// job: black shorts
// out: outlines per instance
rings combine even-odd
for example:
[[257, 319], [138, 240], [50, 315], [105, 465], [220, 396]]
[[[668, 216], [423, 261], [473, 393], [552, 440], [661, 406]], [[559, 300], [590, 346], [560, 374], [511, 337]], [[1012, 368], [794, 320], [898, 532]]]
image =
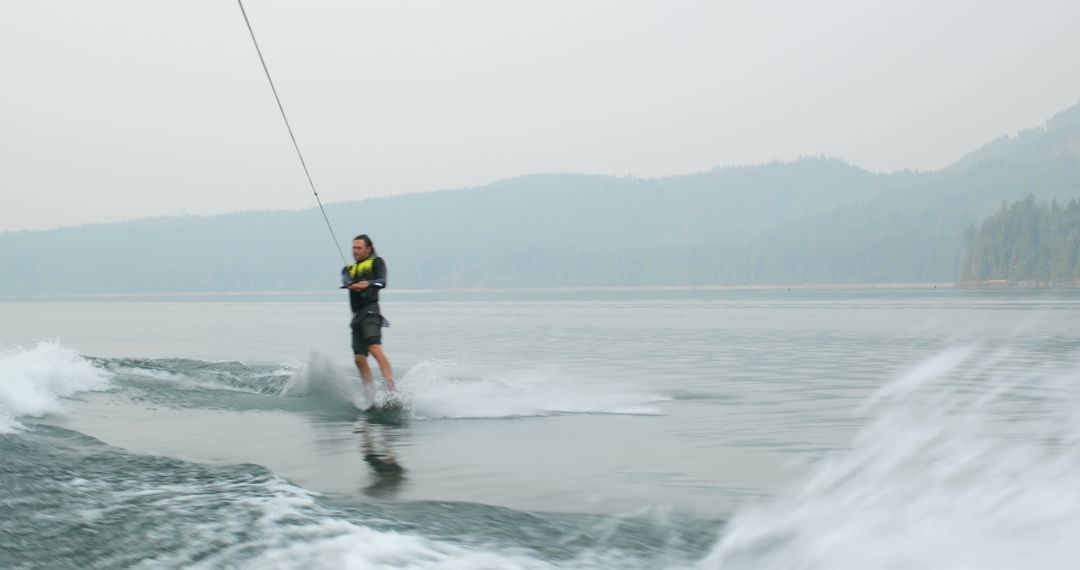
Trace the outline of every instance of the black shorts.
[[368, 356], [370, 345], [381, 345], [381, 329], [384, 325], [384, 320], [377, 306], [366, 308], [360, 312], [354, 314], [350, 326], [352, 333], [352, 346], [354, 354]]

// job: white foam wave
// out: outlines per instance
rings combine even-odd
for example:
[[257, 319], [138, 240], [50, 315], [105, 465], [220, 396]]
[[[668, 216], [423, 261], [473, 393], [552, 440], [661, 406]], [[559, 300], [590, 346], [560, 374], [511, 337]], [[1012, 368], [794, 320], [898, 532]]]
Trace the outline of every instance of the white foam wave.
[[1034, 358], [1013, 359], [1011, 354], [968, 347], [946, 351], [914, 368], [881, 391], [862, 411], [874, 415], [849, 452], [824, 462], [803, 483], [769, 502], [737, 514], [703, 566], [728, 570], [848, 569], [885, 568], [929, 570], [967, 568], [990, 570], [1030, 567], [1052, 570], [1074, 568], [1080, 551], [1080, 493], [1080, 365], [1044, 359], [1044, 365], [1033, 365]]
[[576, 378], [555, 369], [523, 370], [502, 370], [462, 361], [433, 361], [424, 362], [412, 368], [399, 383], [401, 394], [413, 416], [420, 419], [455, 418], [497, 418], [579, 413], [658, 415], [663, 412], [654, 404], [669, 398], [639, 388], [596, 379]]
[[491, 552], [413, 535], [375, 530], [341, 521], [326, 521], [317, 526], [307, 529], [307, 533], [339, 535], [307, 542], [298, 540], [286, 546], [271, 549], [244, 565], [248, 568], [285, 569], [301, 568], [322, 569], [392, 570], [403, 569], [448, 570], [538, 570], [555, 568], [546, 562], [523, 554]]
[[107, 370], [117, 377], [164, 385], [176, 390], [202, 391], [208, 390], [266, 394], [279, 394], [289, 389], [296, 381], [297, 366], [282, 364], [274, 368], [246, 365], [234, 362], [221, 363], [190, 361], [147, 361], [151, 366], [134, 364], [122, 360], [106, 362]]
[[[535, 570], [555, 568], [548, 563], [523, 552], [482, 549], [407, 533], [376, 529], [341, 517], [317, 504], [311, 492], [278, 479], [267, 482], [229, 484], [221, 488], [189, 487], [159, 488], [135, 491], [142, 501], [153, 500], [157, 509], [189, 509], [192, 501], [204, 501], [208, 490], [221, 497], [239, 493], [233, 509], [224, 511], [226, 516], [187, 531], [193, 533], [192, 548], [160, 554], [135, 568], [179, 567], [206, 569], [227, 567], [265, 570], [299, 568], [337, 570], [427, 569], [440, 570]], [[230, 543], [227, 547], [207, 556], [201, 540], [204, 536], [207, 542]], [[235, 517], [227, 516], [233, 511], [245, 513]], [[250, 514], [243, 507], [254, 509]]]
[[72, 350], [65, 348], [54, 342], [43, 342], [32, 348], [0, 348], [0, 433], [13, 433], [23, 427], [18, 418], [24, 416], [39, 416], [62, 411], [62, 399], [78, 392], [105, 389], [108, 384], [109, 373], [98, 368]]
[[[641, 568], [641, 561], [617, 550], [601, 548], [586, 550], [572, 559], [553, 562], [542, 559], [539, 553], [529, 549], [491, 543], [481, 545], [460, 543], [422, 536], [418, 534], [373, 528], [365, 523], [386, 523], [379, 520], [363, 521], [347, 520], [321, 508], [312, 500], [310, 492], [282, 481], [270, 485], [274, 490], [273, 496], [248, 499], [266, 513], [256, 522], [258, 533], [250, 533], [250, 526], [243, 529], [245, 536], [256, 536], [255, 543], [239, 544], [192, 567], [199, 568], [237, 567], [264, 570], [304, 568], [315, 570], [525, 570]], [[238, 559], [237, 553], [258, 552], [257, 556]], [[670, 570], [678, 570], [686, 566], [669, 566]]]

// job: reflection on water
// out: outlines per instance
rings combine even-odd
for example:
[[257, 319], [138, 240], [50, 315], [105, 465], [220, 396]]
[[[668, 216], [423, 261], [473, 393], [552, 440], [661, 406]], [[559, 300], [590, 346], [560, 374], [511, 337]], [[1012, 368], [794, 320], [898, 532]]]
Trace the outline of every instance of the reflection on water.
[[402, 427], [405, 423], [399, 414], [394, 418], [387, 418], [376, 415], [359, 419], [354, 426], [354, 432], [360, 434], [361, 449], [365, 463], [370, 467], [372, 475], [371, 483], [362, 489], [363, 493], [370, 497], [380, 499], [394, 499], [406, 480], [405, 471], [394, 451], [394, 441], [396, 429]]

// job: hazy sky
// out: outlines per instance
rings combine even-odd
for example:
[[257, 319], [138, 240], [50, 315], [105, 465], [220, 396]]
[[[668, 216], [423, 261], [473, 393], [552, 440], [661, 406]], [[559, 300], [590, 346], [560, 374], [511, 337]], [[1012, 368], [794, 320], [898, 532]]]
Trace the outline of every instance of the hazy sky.
[[[384, 1], [247, 0], [245, 4], [323, 202], [478, 185], [513, 176], [546, 172], [573, 172], [654, 177], [823, 154], [875, 171], [938, 169], [993, 138], [1041, 125], [1049, 116], [1080, 101], [1080, 1], [963, 2], [598, 0]], [[309, 207], [315, 205], [238, 9], [233, 0], [4, 0], [0, 5], [0, 196], [0, 231], [121, 220], [145, 216]]]

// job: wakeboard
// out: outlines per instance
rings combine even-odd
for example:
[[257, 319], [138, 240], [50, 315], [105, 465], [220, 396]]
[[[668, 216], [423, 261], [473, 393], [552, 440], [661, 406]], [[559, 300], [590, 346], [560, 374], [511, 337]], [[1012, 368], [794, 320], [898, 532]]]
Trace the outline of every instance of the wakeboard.
[[361, 410], [365, 417], [373, 420], [392, 421], [400, 421], [405, 419], [407, 411], [402, 403], [398, 401], [390, 401], [375, 405], [370, 406]]

